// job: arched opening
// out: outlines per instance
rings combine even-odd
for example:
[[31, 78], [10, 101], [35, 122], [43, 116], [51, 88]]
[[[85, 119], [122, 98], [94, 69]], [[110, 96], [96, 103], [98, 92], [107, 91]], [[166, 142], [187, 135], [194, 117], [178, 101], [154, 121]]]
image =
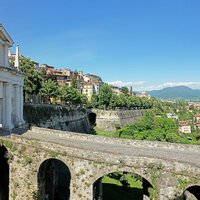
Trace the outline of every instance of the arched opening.
[[96, 124], [96, 114], [91, 112], [91, 113], [88, 114], [88, 118], [90, 123], [90, 125], [94, 127]]
[[200, 199], [200, 186], [196, 185], [194, 186], [192, 186], [186, 189], [183, 194], [183, 200], [197, 199], [198, 200]]
[[139, 175], [133, 173], [125, 172], [115, 172], [106, 175], [98, 179], [93, 185], [93, 200], [108, 200], [112, 199], [119, 200], [132, 200], [130, 199], [139, 200], [146, 199], [146, 197], [150, 197], [150, 190], [154, 188], [153, 187], [149, 181]]
[[48, 159], [42, 163], [39, 169], [38, 176], [38, 198], [42, 200], [68, 200], [70, 197], [70, 186], [71, 176], [69, 168], [62, 161], [55, 159]]
[[0, 146], [0, 200], [8, 200], [9, 198], [9, 173], [8, 156], [8, 152], [4, 145]]

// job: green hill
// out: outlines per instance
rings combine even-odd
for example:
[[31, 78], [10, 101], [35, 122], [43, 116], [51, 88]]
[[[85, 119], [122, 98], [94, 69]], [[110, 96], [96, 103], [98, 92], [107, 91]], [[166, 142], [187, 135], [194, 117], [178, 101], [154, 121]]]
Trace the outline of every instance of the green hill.
[[194, 89], [188, 88], [190, 87], [182, 86], [178, 86], [174, 87], [171, 87], [165, 88], [161, 90], [155, 90], [147, 92], [151, 95], [151, 96], [163, 99], [177, 99], [194, 100], [199, 100], [200, 98], [200, 90]]

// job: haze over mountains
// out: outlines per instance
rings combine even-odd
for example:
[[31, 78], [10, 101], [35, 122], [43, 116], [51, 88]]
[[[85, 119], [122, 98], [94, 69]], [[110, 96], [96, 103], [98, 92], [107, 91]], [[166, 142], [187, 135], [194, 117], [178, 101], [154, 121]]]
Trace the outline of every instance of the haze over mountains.
[[147, 93], [154, 97], [162, 99], [177, 99], [194, 100], [200, 100], [200, 89], [192, 89], [188, 87], [184, 86], [176, 86], [174, 87], [168, 87], [161, 90], [157, 90], [149, 91]]

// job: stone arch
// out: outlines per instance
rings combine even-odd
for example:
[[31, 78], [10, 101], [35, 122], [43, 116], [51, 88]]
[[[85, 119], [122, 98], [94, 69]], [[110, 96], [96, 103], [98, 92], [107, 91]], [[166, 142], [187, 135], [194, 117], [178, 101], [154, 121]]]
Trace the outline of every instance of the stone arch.
[[97, 117], [96, 113], [92, 112], [88, 113], [88, 119], [91, 126], [95, 126], [96, 124], [96, 117]]
[[195, 185], [188, 187], [183, 193], [183, 200], [195, 199], [196, 198], [197, 200], [200, 199], [200, 185]]
[[8, 200], [9, 198], [9, 172], [8, 155], [8, 151], [4, 145], [0, 145], [0, 175], [1, 173], [0, 178], [0, 199], [3, 200]]
[[[116, 171], [104, 175], [98, 178], [92, 185], [93, 191], [92, 199], [95, 200], [100, 200], [104, 199], [105, 200], [114, 199], [118, 199], [118, 196], [114, 193], [118, 190], [117, 194], [118, 193], [127, 193], [127, 200], [130, 199], [143, 199], [145, 196], [145, 199], [150, 197], [149, 190], [151, 187], [153, 190], [153, 185], [145, 178], [140, 175], [139, 174], [128, 171], [124, 171], [118, 172], [120, 171]], [[125, 180], [124, 180], [123, 176], [126, 175], [130, 177], [132, 176], [133, 179], [137, 180], [138, 183], [141, 182], [141, 188], [137, 188], [132, 186], [129, 179]], [[112, 178], [118, 180], [120, 180], [121, 186], [118, 185], [113, 183], [114, 184], [105, 183], [108, 181], [103, 181], [104, 176], [105, 177]], [[113, 194], [107, 191], [114, 191]], [[116, 195], [115, 197], [109, 195]], [[115, 186], [110, 186], [112, 185], [117, 185]], [[132, 194], [132, 195], [129, 194], [133, 193]], [[122, 198], [125, 199], [125, 197]]]
[[57, 200], [66, 200], [70, 198], [70, 189], [71, 175], [70, 171], [68, 167], [63, 161], [56, 159], [51, 158], [46, 160], [40, 165], [37, 178], [38, 180], [38, 193], [39, 199]]

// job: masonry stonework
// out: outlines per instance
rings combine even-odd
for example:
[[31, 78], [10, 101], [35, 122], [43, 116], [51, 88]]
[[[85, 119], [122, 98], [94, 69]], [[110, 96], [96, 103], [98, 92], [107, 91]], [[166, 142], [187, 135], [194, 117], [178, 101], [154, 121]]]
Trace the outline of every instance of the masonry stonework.
[[[0, 138], [1, 142], [8, 150], [9, 165], [10, 169], [9, 200], [32, 200], [37, 199], [38, 183], [37, 179], [39, 170], [42, 163], [49, 159], [56, 159], [62, 161], [69, 169], [71, 174], [70, 191], [70, 200], [92, 200], [92, 193], [93, 183], [101, 177], [113, 172], [129, 172], [138, 174], [149, 181], [153, 185], [155, 192], [153, 199], [158, 200], [171, 200], [180, 199], [183, 192], [188, 187], [194, 185], [200, 185], [200, 162], [198, 156], [200, 150], [198, 146], [177, 145], [155, 142], [148, 142], [134, 141], [106, 138], [102, 138], [94, 136], [81, 134], [65, 133], [58, 131], [53, 131], [46, 129], [35, 128], [35, 129], [26, 133], [22, 136], [13, 135], [9, 138]], [[137, 149], [141, 146], [152, 156], [147, 156], [145, 151], [140, 151], [137, 156]], [[129, 147], [132, 153], [120, 152]], [[194, 157], [187, 158], [189, 152], [194, 152]], [[169, 156], [168, 151], [170, 147], [172, 153]], [[70, 145], [66, 144], [68, 139]], [[119, 151], [114, 148], [118, 147]], [[86, 147], [82, 144], [85, 143]]]
[[90, 127], [91, 129], [90, 123], [88, 119], [88, 114], [86, 109], [81, 108], [75, 109], [71, 109], [60, 106], [40, 104], [25, 104], [24, 107], [24, 118], [29, 124], [44, 128], [48, 128], [53, 129], [65, 131], [70, 131], [82, 133], [90, 133]]
[[96, 124], [97, 128], [104, 129], [102, 130], [109, 131], [115, 131], [117, 126], [123, 127], [128, 124], [132, 124], [136, 122], [139, 118], [143, 116], [143, 110], [112, 110], [104, 110], [95, 109], [91, 110], [96, 114]]

